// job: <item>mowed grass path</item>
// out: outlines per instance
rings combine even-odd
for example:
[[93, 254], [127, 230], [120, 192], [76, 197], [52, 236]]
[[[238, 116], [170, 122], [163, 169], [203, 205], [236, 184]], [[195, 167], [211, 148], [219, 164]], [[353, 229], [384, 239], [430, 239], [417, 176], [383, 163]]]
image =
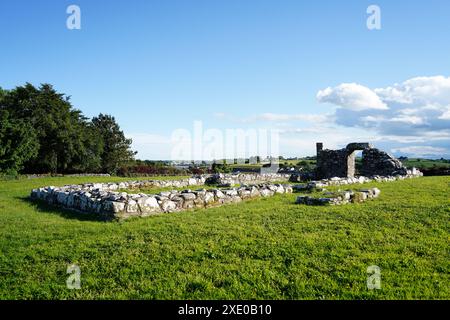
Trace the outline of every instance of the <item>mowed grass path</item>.
[[[129, 180], [129, 179], [87, 177], [83, 178], [49, 178], [14, 181], [0, 181], [0, 299], [295, 299], [450, 299], [449, 236], [450, 232], [450, 177], [432, 177], [385, 183], [373, 183], [382, 190], [379, 200], [339, 207], [313, 207], [294, 204], [296, 195], [283, 195], [203, 210], [169, 214], [120, 222], [104, 222], [92, 220], [87, 216], [50, 208], [27, 201], [30, 190], [39, 186], [98, 181]], [[66, 289], [67, 266], [73, 263], [81, 267], [81, 290]], [[370, 264], [381, 267], [381, 290], [367, 290], [367, 268]]]

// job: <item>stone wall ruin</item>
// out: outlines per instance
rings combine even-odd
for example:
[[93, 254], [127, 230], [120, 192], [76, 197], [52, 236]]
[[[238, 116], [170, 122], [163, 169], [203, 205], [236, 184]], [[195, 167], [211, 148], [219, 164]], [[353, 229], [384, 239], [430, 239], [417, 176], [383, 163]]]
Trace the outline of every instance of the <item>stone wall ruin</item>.
[[323, 143], [316, 143], [317, 155], [316, 178], [321, 179], [326, 179], [334, 177], [354, 177], [356, 173], [355, 164], [356, 151], [362, 151], [362, 168], [360, 174], [366, 176], [387, 176], [406, 175], [410, 173], [404, 165], [397, 159], [391, 155], [374, 147], [369, 143], [350, 143], [344, 149], [335, 150], [323, 149]]
[[118, 219], [123, 219], [131, 217], [144, 217], [164, 213], [177, 212], [191, 209], [212, 207], [232, 203], [237, 203], [249, 199], [261, 197], [269, 197], [276, 194], [291, 193], [293, 188], [289, 185], [275, 184], [262, 184], [226, 189], [204, 189], [192, 190], [188, 189], [181, 191], [174, 190], [161, 192], [157, 194], [132, 193], [120, 192], [111, 190], [118, 190], [118, 184], [109, 183], [107, 184], [95, 184], [69, 185], [61, 187], [46, 187], [35, 189], [31, 192], [31, 199], [44, 201], [45, 203], [81, 212], [92, 213], [105, 220]]
[[[407, 170], [400, 161], [387, 153], [377, 149], [368, 143], [350, 143], [345, 148], [338, 150], [323, 150], [323, 143], [317, 143], [317, 166], [315, 174], [317, 180], [311, 181], [306, 184], [293, 186], [279, 183], [293, 179], [290, 174], [273, 173], [259, 174], [227, 174], [199, 175], [188, 178], [175, 180], [147, 180], [111, 183], [100, 183], [77, 185], [68, 185], [61, 187], [45, 187], [32, 190], [31, 195], [32, 200], [39, 200], [48, 204], [82, 212], [93, 213], [104, 219], [121, 219], [136, 216], [143, 217], [162, 213], [175, 212], [198, 208], [204, 208], [231, 203], [240, 202], [247, 199], [272, 196], [276, 194], [290, 193], [294, 191], [316, 190], [327, 186], [352, 184], [357, 183], [393, 181], [423, 176], [421, 172], [415, 169]], [[342, 195], [326, 197], [316, 200], [307, 196], [300, 196], [296, 202], [306, 204], [318, 202], [324, 204], [339, 204], [346, 203], [351, 199], [352, 193], [346, 193]], [[121, 192], [125, 189], [130, 190], [137, 190], [152, 187], [171, 187], [180, 188], [205, 185], [212, 185], [216, 188], [192, 190], [188, 189], [181, 191], [175, 190], [162, 192], [158, 194], [132, 193]], [[358, 150], [362, 150], [362, 175], [355, 178], [355, 155]], [[354, 194], [367, 193], [369, 198], [378, 196], [379, 192], [359, 192]], [[226, 189], [218, 188], [226, 185]]]
[[[161, 192], [157, 194], [131, 193], [121, 192], [124, 188], [131, 189], [152, 186], [171, 186], [175, 187], [198, 186], [206, 181], [207, 177], [203, 176], [194, 176], [188, 179], [174, 180], [156, 180], [103, 183], [94, 183], [78, 185], [68, 185], [60, 187], [49, 186], [32, 190], [30, 199], [42, 201], [47, 204], [81, 212], [90, 213], [106, 220], [115, 219], [122, 219], [130, 217], [144, 217], [158, 214], [181, 211], [198, 208], [205, 208], [240, 202], [247, 199], [272, 196], [278, 194], [316, 190], [329, 186], [361, 184], [373, 181], [384, 182], [407, 179], [421, 176], [421, 172], [417, 171], [412, 174], [392, 176], [376, 176], [369, 178], [361, 176], [357, 178], [335, 178], [312, 181], [302, 185], [290, 185], [274, 183], [265, 183], [253, 185], [242, 184], [238, 187], [202, 189], [177, 191], [177, 190]], [[241, 176], [241, 180], [257, 181], [271, 179], [279, 179], [279, 176], [256, 175], [253, 177]], [[235, 175], [222, 175], [221, 177], [228, 181]], [[330, 198], [330, 202], [337, 202]]]

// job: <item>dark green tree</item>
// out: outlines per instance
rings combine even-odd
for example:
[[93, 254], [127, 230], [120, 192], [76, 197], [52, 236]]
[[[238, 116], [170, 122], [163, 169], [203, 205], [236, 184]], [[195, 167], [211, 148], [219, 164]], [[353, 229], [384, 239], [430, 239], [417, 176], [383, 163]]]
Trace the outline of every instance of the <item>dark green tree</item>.
[[68, 98], [54, 90], [51, 85], [45, 84], [38, 89], [29, 84], [23, 87], [18, 87], [10, 93], [11, 105], [15, 110], [17, 117], [26, 120], [35, 128], [40, 145], [38, 156], [27, 163], [25, 170], [29, 172], [52, 172], [52, 173], [69, 171], [74, 164], [74, 159], [80, 143], [78, 129], [81, 125], [81, 113], [77, 110], [73, 110]]
[[58, 93], [50, 84], [43, 84], [37, 88], [28, 83], [7, 91], [0, 88], [1, 135], [0, 156], [1, 165], [0, 170], [17, 170], [23, 168], [23, 172], [32, 173], [47, 173], [106, 172], [115, 173], [119, 166], [132, 159], [135, 153], [130, 149], [131, 140], [126, 138], [112, 116], [102, 114], [90, 121], [81, 112], [73, 107], [68, 96]]
[[39, 145], [34, 130], [29, 124], [24, 122], [21, 120], [17, 120], [11, 121], [8, 112], [0, 109], [0, 172], [5, 172], [11, 174], [17, 174], [18, 171], [22, 169], [25, 162], [37, 155]]
[[92, 119], [92, 123], [98, 135], [98, 138], [102, 140], [103, 149], [101, 155], [101, 167], [104, 172], [112, 173], [112, 174], [116, 173], [120, 166], [134, 159], [135, 153], [131, 149], [132, 140], [126, 138], [123, 132], [113, 116], [109, 115], [99, 114], [99, 116]]
[[232, 172], [232, 167], [226, 164], [222, 164], [214, 162], [212, 165], [211, 169], [213, 173], [228, 173]]
[[0, 105], [1, 103], [2, 102], [4, 97], [7, 93], [7, 91], [2, 89], [0, 86]]
[[95, 142], [96, 134], [80, 111], [73, 108], [68, 97], [63, 94], [56, 92], [50, 84], [44, 84], [37, 88], [28, 83], [24, 86], [18, 87], [4, 94], [0, 108], [7, 111], [12, 119], [26, 123], [32, 127], [39, 143], [38, 154], [25, 163], [24, 172], [36, 173], [57, 172], [63, 173], [70, 172], [84, 172], [88, 170], [100, 170], [100, 160], [101, 144]]
[[75, 172], [89, 172], [93, 173], [102, 171], [101, 164], [101, 157], [103, 150], [103, 140], [98, 138], [98, 132], [92, 123], [87, 121], [87, 118], [80, 116], [83, 121], [74, 121], [75, 130], [74, 131], [75, 135], [72, 136], [71, 153], [70, 171]]

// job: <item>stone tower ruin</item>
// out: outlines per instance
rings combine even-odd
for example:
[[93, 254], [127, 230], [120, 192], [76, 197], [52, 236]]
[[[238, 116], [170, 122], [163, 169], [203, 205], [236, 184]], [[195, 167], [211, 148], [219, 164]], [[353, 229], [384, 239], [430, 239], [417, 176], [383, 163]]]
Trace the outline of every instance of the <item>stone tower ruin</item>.
[[377, 175], [382, 176], [407, 175], [407, 170], [400, 161], [391, 155], [374, 147], [369, 143], [350, 143], [344, 149], [335, 150], [323, 149], [323, 143], [316, 143], [317, 153], [317, 158], [316, 177], [320, 179], [325, 179], [335, 177], [355, 177], [355, 156], [357, 151], [362, 151], [362, 166], [361, 175], [368, 176], [373, 176]]

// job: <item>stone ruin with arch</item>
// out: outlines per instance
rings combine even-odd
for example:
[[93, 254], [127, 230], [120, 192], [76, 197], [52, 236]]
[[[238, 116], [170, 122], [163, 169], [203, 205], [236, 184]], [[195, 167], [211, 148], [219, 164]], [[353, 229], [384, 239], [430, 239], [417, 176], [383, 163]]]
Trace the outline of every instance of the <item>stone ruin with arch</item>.
[[323, 149], [323, 143], [319, 142], [316, 145], [317, 153], [316, 178], [321, 179], [328, 179], [334, 177], [354, 177], [356, 173], [355, 160], [357, 151], [362, 151], [362, 165], [360, 175], [369, 177], [374, 176], [386, 176], [407, 175], [409, 170], [397, 159], [391, 155], [374, 147], [369, 143], [350, 143], [344, 148], [336, 150]]

